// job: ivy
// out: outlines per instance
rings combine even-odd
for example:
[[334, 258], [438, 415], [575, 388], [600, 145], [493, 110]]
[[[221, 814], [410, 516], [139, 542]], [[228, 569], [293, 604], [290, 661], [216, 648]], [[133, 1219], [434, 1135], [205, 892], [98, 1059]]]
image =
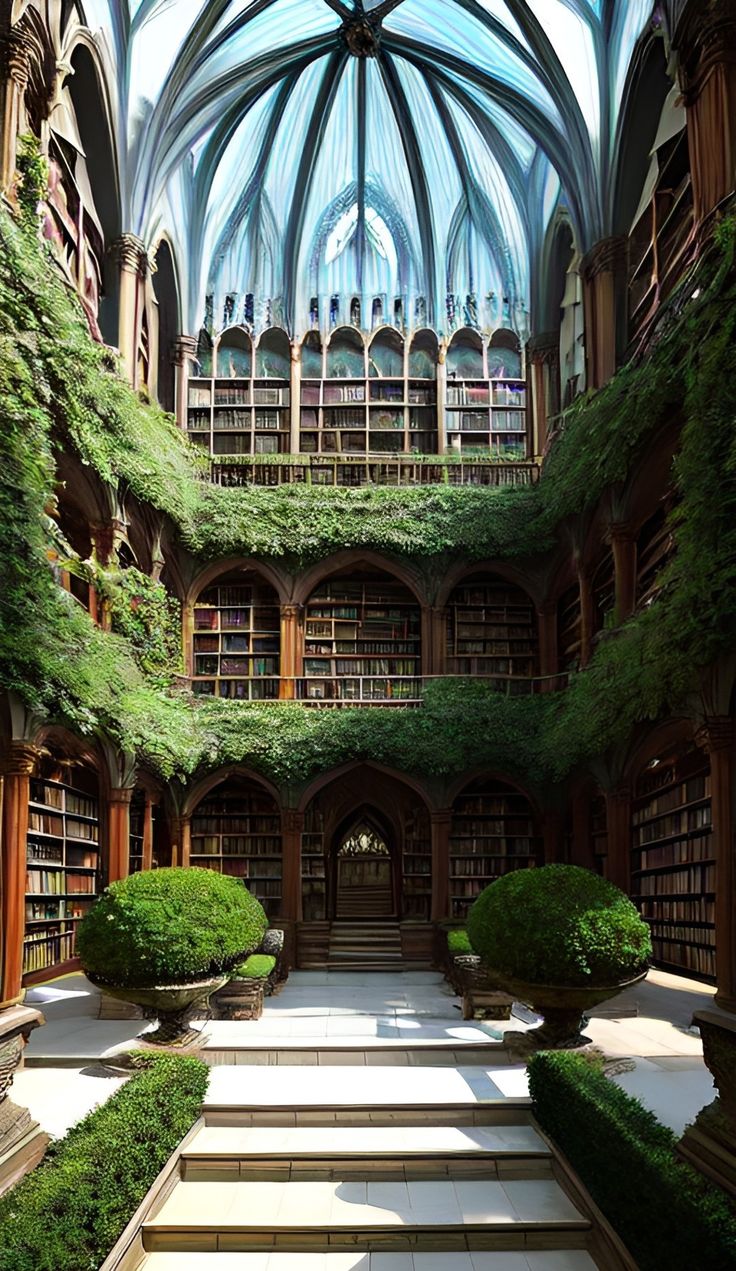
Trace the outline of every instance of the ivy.
[[182, 619], [181, 604], [163, 585], [135, 567], [130, 567], [113, 572], [99, 570], [97, 577], [98, 589], [102, 598], [107, 602], [112, 620], [112, 630], [126, 638], [137, 664], [145, 674], [165, 685], [170, 681], [173, 675], [182, 672], [181, 624]]

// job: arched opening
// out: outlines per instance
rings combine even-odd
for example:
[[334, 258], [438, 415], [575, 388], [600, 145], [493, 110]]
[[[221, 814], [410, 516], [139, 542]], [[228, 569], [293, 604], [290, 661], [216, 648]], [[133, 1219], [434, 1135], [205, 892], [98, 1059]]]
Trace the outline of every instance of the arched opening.
[[280, 607], [276, 590], [254, 570], [232, 570], [204, 589], [194, 604], [192, 644], [192, 690], [195, 695], [242, 700], [270, 700], [278, 698], [280, 679]]
[[254, 433], [253, 449], [255, 454], [288, 453], [290, 436], [290, 418], [289, 414], [290, 394], [291, 345], [287, 333], [280, 328], [270, 328], [261, 335], [256, 351], [256, 379], [253, 386], [254, 415], [253, 419]]
[[308, 332], [302, 344], [301, 355], [300, 447], [300, 453], [317, 453], [320, 449], [321, 401], [323, 369], [323, 348], [320, 334], [318, 330]]
[[365, 379], [365, 347], [362, 337], [358, 331], [348, 328], [339, 328], [331, 337], [327, 352], [327, 379]]
[[243, 380], [251, 379], [252, 373], [252, 342], [249, 333], [242, 327], [233, 327], [224, 331], [217, 343], [217, 364], [216, 373], [218, 379]]
[[522, 372], [521, 347], [518, 335], [513, 331], [506, 329], [499, 329], [493, 334], [489, 343], [488, 360], [488, 370], [489, 378], [504, 380], [509, 379], [516, 380], [520, 379]]
[[446, 413], [447, 442], [451, 450], [469, 455], [488, 453], [491, 437], [490, 386], [486, 377], [483, 342], [479, 334], [468, 327], [454, 334], [447, 353], [447, 390]]
[[396, 916], [396, 904], [392, 850], [387, 841], [391, 836], [381, 824], [380, 814], [369, 808], [364, 808], [338, 834], [334, 851], [335, 885], [335, 918], [340, 919], [390, 918]]
[[241, 880], [251, 893], [258, 898], [269, 916], [276, 916], [280, 911], [282, 895], [282, 837], [280, 812], [275, 800], [263, 786], [245, 777], [234, 776], [205, 795], [192, 814], [190, 860], [192, 866], [204, 867]]
[[451, 915], [453, 919], [464, 921], [473, 902], [484, 889], [497, 878], [517, 869], [532, 867], [542, 862], [542, 844], [537, 817], [527, 796], [507, 783], [490, 777], [482, 777], [469, 784], [455, 799], [452, 809], [450, 848], [450, 877], [449, 884]]
[[534, 606], [528, 594], [519, 586], [491, 574], [477, 573], [466, 578], [453, 590], [447, 605], [447, 644], [448, 672], [455, 675], [484, 677], [499, 688], [510, 692], [526, 690], [528, 680], [539, 673], [537, 620]]
[[307, 602], [305, 613], [305, 649], [302, 693], [307, 699], [340, 702], [404, 702], [418, 698], [421, 684], [421, 611], [416, 599], [405, 585], [389, 575], [368, 569], [357, 569], [346, 576], [337, 576], [326, 580], [317, 587]]
[[369, 426], [369, 450], [374, 453], [399, 453], [406, 448], [406, 419], [404, 365], [404, 341], [400, 333], [389, 327], [382, 327], [372, 340], [368, 350], [369, 400], [368, 422]]
[[169, 243], [164, 238], [159, 245], [156, 255], [156, 271], [153, 275], [153, 288], [158, 307], [158, 359], [157, 392], [159, 403], [166, 411], [173, 413], [175, 406], [174, 386], [175, 377], [172, 353], [174, 344], [180, 332], [178, 293], [173, 259]]
[[416, 332], [411, 341], [408, 360], [409, 379], [407, 387], [409, 447], [412, 452], [420, 454], [433, 454], [438, 452], [437, 402], [437, 367], [439, 359], [439, 343], [434, 331], [425, 329]]

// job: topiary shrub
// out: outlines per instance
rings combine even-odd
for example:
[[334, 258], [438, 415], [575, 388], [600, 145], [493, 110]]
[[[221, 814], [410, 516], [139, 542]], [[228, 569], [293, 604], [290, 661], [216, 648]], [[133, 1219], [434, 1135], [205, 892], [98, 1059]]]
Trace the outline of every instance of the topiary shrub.
[[473, 947], [492, 970], [529, 983], [574, 987], [605, 986], [626, 982], [641, 973], [651, 955], [650, 931], [629, 899], [615, 885], [586, 869], [570, 865], [553, 864], [536, 869], [518, 870], [495, 881], [482, 892], [468, 913], [467, 930]]
[[77, 948], [83, 968], [95, 982], [120, 988], [145, 989], [161, 985], [185, 985], [227, 972], [260, 944], [268, 924], [263, 908], [239, 880], [200, 868], [167, 868], [135, 874], [109, 885], [80, 924]]
[[276, 960], [274, 956], [259, 954], [252, 954], [246, 961], [236, 967], [233, 979], [266, 979], [275, 968]]
[[455, 929], [447, 932], [447, 946], [450, 956], [473, 954], [474, 950], [466, 929]]

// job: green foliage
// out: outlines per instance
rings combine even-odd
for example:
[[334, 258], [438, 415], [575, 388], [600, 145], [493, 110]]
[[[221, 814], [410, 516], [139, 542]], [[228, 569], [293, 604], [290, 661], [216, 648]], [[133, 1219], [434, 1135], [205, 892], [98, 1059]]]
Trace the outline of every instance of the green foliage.
[[182, 670], [181, 626], [182, 619], [181, 605], [160, 582], [154, 580], [134, 566], [114, 572], [100, 571], [97, 579], [101, 594], [108, 602], [112, 618], [112, 630], [126, 638], [138, 666], [147, 675], [166, 684], [170, 681], [172, 675]]
[[640, 1271], [690, 1271], [697, 1267], [723, 1271], [736, 1265], [736, 1217], [723, 1192], [674, 1155], [676, 1137], [647, 1110], [581, 1056], [562, 1052], [543, 1052], [532, 1057], [529, 1064], [529, 1083], [536, 1119], [562, 1151], [628, 1249]]
[[0, 1271], [97, 1271], [170, 1156], [198, 1116], [207, 1088], [209, 1068], [195, 1058], [156, 1056], [146, 1070], [135, 1075], [103, 1105], [90, 1113], [61, 1140], [51, 1145], [44, 1162], [0, 1200]]
[[30, 133], [20, 137], [18, 141], [16, 193], [23, 223], [29, 228], [35, 230], [38, 224], [39, 206], [47, 191], [48, 185], [48, 164], [41, 151], [41, 143], [34, 134]]
[[121, 987], [137, 988], [193, 982], [229, 970], [260, 943], [268, 923], [261, 905], [239, 880], [201, 868], [167, 868], [139, 873], [109, 885], [80, 924], [78, 934], [78, 953], [83, 966], [95, 981]]
[[464, 928], [447, 931], [447, 945], [449, 953], [453, 956], [458, 955], [473, 954], [474, 950], [467, 932]]
[[467, 923], [470, 942], [490, 969], [532, 983], [571, 986], [606, 986], [626, 981], [642, 971], [651, 955], [650, 931], [629, 899], [615, 885], [585, 869], [573, 865], [551, 864], [541, 868], [518, 870], [501, 877], [484, 889], [469, 911]]
[[246, 961], [236, 967], [232, 978], [239, 979], [266, 979], [275, 968], [276, 960], [274, 956], [259, 954], [251, 954]]

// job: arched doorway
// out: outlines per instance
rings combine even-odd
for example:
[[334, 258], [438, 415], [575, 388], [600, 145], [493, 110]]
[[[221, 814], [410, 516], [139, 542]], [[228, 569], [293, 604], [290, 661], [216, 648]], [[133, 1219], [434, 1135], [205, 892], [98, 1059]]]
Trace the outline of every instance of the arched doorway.
[[350, 825], [348, 829], [337, 835], [333, 853], [333, 866], [335, 909], [335, 919], [387, 920], [396, 916], [395, 866], [388, 840], [389, 836], [368, 812], [362, 812]]

